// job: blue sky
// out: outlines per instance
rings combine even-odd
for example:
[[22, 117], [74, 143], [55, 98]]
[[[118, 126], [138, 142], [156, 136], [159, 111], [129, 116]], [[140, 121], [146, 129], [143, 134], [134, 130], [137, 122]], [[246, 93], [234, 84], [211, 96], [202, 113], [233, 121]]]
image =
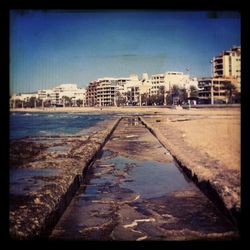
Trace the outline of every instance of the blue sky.
[[86, 87], [89, 82], [98, 78], [109, 76], [118, 77], [127, 77], [134, 72], [140, 76], [146, 71], [149, 75], [169, 71], [184, 71], [187, 67], [191, 76], [211, 76], [211, 67], [209, 62], [213, 56], [218, 55], [222, 50], [226, 50], [235, 45], [240, 45], [240, 14], [232, 12], [220, 12], [217, 18], [211, 18], [210, 12], [204, 11], [137, 11], [125, 10], [72, 12], [31, 10], [22, 12], [13, 10], [10, 14], [10, 93], [29, 92], [53, 87], [62, 83], [75, 83], [80, 87]]

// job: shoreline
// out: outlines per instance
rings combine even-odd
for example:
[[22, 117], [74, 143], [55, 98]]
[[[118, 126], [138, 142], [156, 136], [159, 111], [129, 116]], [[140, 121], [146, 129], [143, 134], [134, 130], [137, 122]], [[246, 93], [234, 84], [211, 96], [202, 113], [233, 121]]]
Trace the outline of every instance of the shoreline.
[[192, 109], [184, 108], [174, 108], [170, 106], [145, 106], [139, 107], [141, 106], [111, 107], [66, 107], [54, 108], [56, 107], [50, 108], [21, 108], [9, 109], [9, 112], [27, 112], [25, 113], [32, 112], [73, 112], [80, 112], [84, 113], [91, 112], [103, 112], [103, 113], [107, 112], [130, 113], [135, 113], [139, 112], [146, 113], [168, 113], [190, 113], [201, 113], [209, 111], [216, 112], [223, 112], [223, 113], [228, 111], [232, 112], [236, 111], [242, 107], [239, 105], [215, 106], [217, 105], [212, 106], [208, 105], [209, 106], [197, 106], [190, 108]]

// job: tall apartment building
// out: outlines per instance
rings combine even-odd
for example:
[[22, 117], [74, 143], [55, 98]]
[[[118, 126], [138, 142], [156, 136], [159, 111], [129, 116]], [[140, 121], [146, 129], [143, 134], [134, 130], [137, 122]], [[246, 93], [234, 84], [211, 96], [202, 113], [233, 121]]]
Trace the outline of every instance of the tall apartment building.
[[151, 79], [151, 85], [150, 94], [152, 95], [156, 95], [158, 94], [161, 87], [165, 85], [165, 78], [164, 74], [154, 74], [153, 76], [152, 74], [150, 81]]
[[86, 93], [85, 102], [86, 106], [96, 106], [97, 104], [97, 87], [98, 87], [100, 83], [97, 81], [94, 81], [90, 82], [86, 89]]
[[240, 92], [241, 87], [241, 50], [240, 46], [234, 46], [229, 50], [221, 52], [218, 56], [214, 57], [211, 61], [213, 69], [213, 77], [200, 78], [198, 81], [198, 85], [201, 90], [199, 90], [199, 98], [203, 100], [204, 102], [213, 104], [216, 103], [222, 103], [220, 102], [226, 103], [228, 102], [228, 98], [225, 87], [225, 83], [230, 83], [235, 85], [236, 89]]
[[96, 88], [96, 93], [97, 105], [100, 106], [116, 106], [116, 99], [118, 87], [114, 82], [110, 81], [99, 81], [99, 85]]
[[218, 77], [223, 78], [227, 78], [231, 79], [231, 81], [236, 87], [238, 91], [240, 91], [241, 79], [241, 47], [239, 46], [234, 46], [229, 50], [221, 52], [220, 54], [212, 59], [213, 71], [213, 77], [218, 78]]
[[98, 78], [97, 80], [92, 82], [87, 86], [86, 91], [86, 105], [89, 106], [115, 106], [116, 104], [116, 100], [118, 92], [123, 96], [125, 97], [127, 92], [131, 90], [131, 88], [139, 82], [138, 76], [134, 74], [133, 74], [128, 77], [121, 77], [117, 78], [111, 77]]

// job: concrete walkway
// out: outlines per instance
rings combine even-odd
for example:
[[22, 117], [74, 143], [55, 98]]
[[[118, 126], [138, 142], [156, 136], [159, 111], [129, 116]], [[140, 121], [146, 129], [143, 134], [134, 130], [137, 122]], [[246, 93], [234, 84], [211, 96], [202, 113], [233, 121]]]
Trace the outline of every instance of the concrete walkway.
[[203, 239], [230, 239], [238, 237], [238, 232], [226, 218], [219, 212], [215, 206], [190, 180], [185, 177], [169, 153], [140, 121], [136, 116], [122, 119], [109, 140], [102, 149], [97, 159], [89, 170], [85, 183], [81, 186], [76, 195], [50, 235], [52, 239], [112, 240], [180, 240]]

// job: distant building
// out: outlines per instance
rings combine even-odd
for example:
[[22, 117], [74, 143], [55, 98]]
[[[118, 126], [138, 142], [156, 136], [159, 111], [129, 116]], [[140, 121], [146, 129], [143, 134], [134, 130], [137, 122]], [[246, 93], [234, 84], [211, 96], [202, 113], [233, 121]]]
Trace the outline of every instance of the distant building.
[[202, 89], [200, 90], [199, 91], [199, 99], [204, 102], [202, 103], [210, 104], [227, 103], [227, 96], [226, 91], [224, 85], [226, 83], [231, 83], [231, 81], [227, 79], [223, 78], [218, 78], [220, 77], [215, 78], [209, 77], [203, 77], [205, 78], [201, 78], [198, 80], [199, 84], [198, 87]]
[[214, 57], [213, 58], [211, 62], [212, 62], [213, 70], [213, 77], [217, 78], [221, 78], [230, 79], [232, 83], [236, 86], [237, 89], [240, 93], [241, 83], [241, 47], [239, 46], [234, 46], [229, 50], [221, 52], [218, 56]]
[[90, 82], [88, 86], [86, 88], [85, 105], [88, 106], [96, 106], [98, 102], [97, 101], [97, 86], [99, 86], [99, 82], [97, 81], [93, 81], [91, 82]]
[[118, 87], [114, 82], [105, 80], [103, 81], [99, 81], [99, 83], [97, 87], [96, 86], [96, 90], [97, 96], [96, 94], [97, 104], [99, 106], [116, 106], [116, 99]]
[[30, 102], [28, 101], [32, 98], [38, 98], [38, 94], [35, 92], [31, 92], [33, 93], [25, 93], [13, 94], [10, 99], [9, 102], [9, 107], [12, 108], [16, 108], [16, 103], [18, 100], [22, 102], [22, 107], [24, 102]]
[[121, 77], [117, 78], [111, 77], [98, 78], [97, 80], [92, 82], [87, 86], [86, 91], [86, 106], [112, 106], [117, 105], [116, 100], [117, 96], [122, 97], [125, 101], [125, 105], [142, 105], [142, 96], [147, 97], [151, 95], [159, 95], [162, 90], [164, 93], [164, 101], [166, 98], [166, 96], [170, 91], [173, 86], [176, 85], [181, 88], [189, 89], [192, 85], [198, 88], [198, 82], [196, 78], [192, 78], [188, 75], [183, 74], [183, 72], [170, 71], [163, 74], [155, 74], [149, 77], [147, 73], [143, 73], [141, 79], [138, 78], [138, 75], [132, 74], [128, 77]]
[[117, 97], [118, 93], [123, 97], [127, 98], [127, 95], [128, 91], [131, 91], [131, 88], [136, 85], [139, 81], [137, 74], [133, 74], [128, 77], [118, 77], [120, 78], [108, 77], [98, 78], [97, 80], [93, 81], [87, 86], [86, 91], [86, 105], [89, 106], [116, 106], [117, 104]]
[[35, 92], [31, 92], [33, 93], [24, 93], [16, 94], [12, 95], [11, 99], [14, 100], [29, 101], [32, 97], [34, 98], [38, 98], [38, 94]]
[[167, 91], [168, 91], [175, 85], [181, 88], [189, 89], [192, 85], [196, 87], [198, 86], [198, 81], [194, 79], [190, 78], [190, 76], [181, 72], [170, 71], [165, 73], [165, 82], [167, 86]]
[[[78, 88], [76, 84], [62, 84], [52, 89], [37, 90], [39, 91], [32, 93], [24, 93], [16, 95], [16, 94], [11, 97], [10, 102], [13, 103], [14, 100], [19, 100], [24, 102], [28, 102], [31, 97], [33, 97], [42, 101], [42, 106], [45, 101], [49, 101], [51, 106], [52, 105], [64, 105], [64, 97], [66, 97], [70, 98], [73, 104], [73, 106], [76, 106], [77, 100], [81, 100], [84, 105], [85, 101], [85, 89], [79, 88]], [[16, 104], [12, 104], [12, 107], [16, 106], [14, 105]]]
[[78, 88], [76, 84], [62, 84], [58, 86], [54, 88], [53, 87], [53, 91], [51, 94], [51, 103], [54, 104], [64, 104], [64, 98], [67, 97], [71, 99], [73, 103], [73, 106], [76, 106], [76, 101], [78, 100], [82, 100], [84, 103], [85, 97], [85, 89], [82, 89]]
[[198, 82], [196, 78], [190, 78], [190, 76], [182, 72], [172, 71], [168, 71], [167, 73], [161, 74], [152, 75], [151, 78], [151, 85], [152, 83], [151, 91], [151, 95], [155, 95], [159, 94], [160, 89], [163, 88], [165, 92], [169, 92], [173, 87], [174, 85], [180, 87], [178, 88], [182, 88], [189, 89], [192, 85], [197, 88], [198, 86]]
[[44, 101], [50, 99], [51, 99], [51, 94], [52, 96], [53, 90], [51, 89], [47, 89], [43, 90], [38, 90], [38, 98]]
[[152, 95], [156, 95], [158, 94], [161, 87], [165, 85], [165, 79], [164, 74], [155, 74], [151, 76], [151, 85], [152, 85], [150, 90], [150, 94]]
[[231, 50], [223, 51], [218, 55], [211, 60], [213, 72], [213, 77], [203, 77], [198, 80], [199, 94], [199, 98], [205, 103], [209, 103], [213, 104], [220, 103], [228, 103], [228, 96], [227, 91], [224, 86], [229, 83], [235, 86], [237, 91], [240, 92], [241, 90], [241, 50], [240, 46], [235, 46], [230, 49]]

